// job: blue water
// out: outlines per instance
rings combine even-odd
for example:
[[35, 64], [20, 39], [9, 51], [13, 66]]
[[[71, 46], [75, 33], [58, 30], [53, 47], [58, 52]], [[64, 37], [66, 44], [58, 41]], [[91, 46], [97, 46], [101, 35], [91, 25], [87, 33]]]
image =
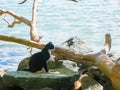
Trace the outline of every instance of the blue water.
[[[67, 39], [74, 36], [78, 36], [82, 40], [92, 47], [95, 51], [99, 51], [102, 47], [104, 43], [104, 36], [106, 33], [110, 33], [112, 37], [112, 47], [111, 52], [120, 55], [120, 26], [120, 0], [80, 0], [76, 3], [68, 0], [39, 0], [41, 1], [38, 5], [38, 11], [37, 28], [39, 35], [42, 35], [43, 37], [42, 41], [45, 43], [52, 41], [55, 45], [59, 45], [60, 44]], [[22, 45], [11, 43], [0, 41], [0, 68], [11, 70], [16, 70], [19, 62], [24, 58], [28, 56], [29, 56], [28, 50], [26, 48], [28, 47]], [[31, 21], [32, 4], [32, 0], [29, 0], [25, 3], [21, 5], [16, 4], [22, 0], [1, 0], [0, 3], [0, 8], [9, 10], [13, 11], [22, 16], [23, 16]], [[3, 21], [3, 16], [0, 16], [0, 34], [5, 35], [14, 36], [27, 39], [29, 40], [29, 30], [30, 28], [24, 24], [21, 24], [17, 25], [13, 28], [7, 28], [7, 24]], [[9, 16], [8, 14], [8, 20], [11, 21], [14, 19]]]

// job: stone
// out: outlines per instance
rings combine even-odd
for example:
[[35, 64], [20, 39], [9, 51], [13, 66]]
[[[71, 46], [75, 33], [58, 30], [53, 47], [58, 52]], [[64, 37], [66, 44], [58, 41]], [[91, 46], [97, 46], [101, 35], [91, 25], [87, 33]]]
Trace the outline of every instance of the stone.
[[47, 73], [42, 73], [38, 74], [25, 71], [20, 71], [8, 72], [3, 76], [2, 80], [3, 84], [10, 87], [14, 87], [16, 86], [21, 88], [21, 90], [46, 90], [43, 88], [46, 88], [47, 86], [48, 90], [52, 89], [50, 90], [69, 90], [69, 89], [73, 83], [79, 76], [79, 74], [74, 72], [72, 72], [66, 69], [67, 70], [63, 69], [57, 69], [55, 70], [50, 70], [53, 72]]
[[22, 89], [19, 90], [69, 90], [69, 89], [73, 84], [75, 80], [79, 78], [78, 68], [76, 63], [68, 60], [66, 60], [52, 61], [48, 62], [48, 66], [50, 70], [50, 72], [48, 73], [32, 73], [27, 71], [23, 71], [23, 69], [28, 69], [28, 63], [30, 58], [28, 57], [26, 58], [20, 62], [20, 63], [18, 67], [17, 71], [12, 72], [8, 72], [4, 75], [2, 80], [4, 84], [8, 87], [8, 86], [11, 87], [16, 87], [16, 86]]
[[[80, 67], [78, 67], [76, 62], [74, 62], [67, 60], [60, 60], [58, 61], [49, 61], [48, 63], [48, 67], [49, 69], [53, 69], [62, 68], [60, 69], [64, 68], [62, 69], [68, 69], [75, 72], [78, 72], [79, 68]], [[26, 58], [19, 63], [17, 71], [22, 71], [20, 70], [28, 69], [29, 65], [28, 67], [28, 63], [30, 58], [28, 57]]]
[[82, 86], [82, 90], [103, 90], [103, 86], [100, 84], [95, 80], [86, 74], [87, 75], [84, 75], [81, 79]]
[[68, 49], [72, 51], [76, 51], [74, 52], [79, 53], [83, 54], [93, 52], [92, 48], [84, 42], [79, 38], [76, 36], [74, 37], [72, 37], [67, 40], [60, 45], [62, 47]]
[[114, 62], [120, 64], [120, 56], [117, 55], [113, 53], [108, 53], [108, 55], [112, 60]]
[[91, 67], [91, 69], [89, 69], [88, 74], [89, 76], [98, 82], [103, 86], [103, 90], [113, 90], [112, 84], [110, 79], [103, 73], [98, 69], [100, 68], [95, 67]]
[[[61, 47], [64, 48], [68, 49], [75, 52], [76, 53], [84, 54], [89, 53], [93, 53], [93, 49], [87, 44], [80, 39], [79, 37], [75, 36], [76, 37], [72, 37], [67, 40], [61, 44]], [[92, 66], [87, 65], [83, 63], [77, 63], [77, 64], [79, 68], [80, 73], [81, 73], [86, 70], [90, 68]]]
[[28, 69], [29, 67], [28, 63], [30, 59], [30, 57], [28, 57], [26, 58], [19, 63], [17, 70], [18, 71], [25, 69]]

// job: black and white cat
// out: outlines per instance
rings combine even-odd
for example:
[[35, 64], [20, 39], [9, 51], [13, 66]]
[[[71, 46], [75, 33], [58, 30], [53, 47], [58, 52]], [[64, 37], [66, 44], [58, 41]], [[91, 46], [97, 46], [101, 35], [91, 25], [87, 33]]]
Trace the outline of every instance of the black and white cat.
[[54, 46], [50, 41], [47, 45], [46, 43], [46, 45], [42, 50], [41, 52], [36, 53], [31, 56], [29, 63], [29, 67], [28, 71], [32, 72], [36, 72], [42, 70], [43, 67], [47, 73], [49, 71], [48, 68], [47, 64], [49, 59], [51, 58], [51, 50], [54, 50], [55, 47]]

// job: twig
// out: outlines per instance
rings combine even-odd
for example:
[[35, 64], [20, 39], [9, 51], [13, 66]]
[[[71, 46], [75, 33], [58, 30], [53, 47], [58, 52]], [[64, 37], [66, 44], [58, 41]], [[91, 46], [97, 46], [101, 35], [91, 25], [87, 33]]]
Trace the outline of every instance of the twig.
[[22, 22], [20, 21], [15, 19], [12, 23], [7, 26], [11, 28], [15, 26], [15, 24], [20, 24]]
[[22, 22], [31, 27], [31, 21], [30, 21], [23, 17], [13, 12], [8, 10], [0, 9], [0, 15], [7, 14], [11, 16], [17, 20]]
[[3, 19], [9, 26], [10, 24], [7, 19], [6, 14]]
[[9, 28], [13, 28], [15, 25], [16, 24], [20, 24], [21, 22], [21, 21], [14, 19], [14, 21], [10, 24], [7, 19], [6, 14], [3, 19], [8, 25]]

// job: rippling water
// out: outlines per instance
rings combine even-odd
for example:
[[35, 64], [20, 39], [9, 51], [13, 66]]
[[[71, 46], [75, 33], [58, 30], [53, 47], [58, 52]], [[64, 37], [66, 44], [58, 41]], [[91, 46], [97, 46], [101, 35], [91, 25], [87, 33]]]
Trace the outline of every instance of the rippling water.
[[[120, 18], [120, 0], [80, 0], [76, 3], [73, 2], [68, 0], [42, 0], [38, 5], [38, 16], [37, 27], [39, 34], [43, 36], [42, 42], [46, 43], [50, 41], [51, 41], [56, 45], [58, 45], [67, 39], [74, 36], [78, 36], [82, 40], [91, 46], [95, 51], [99, 51], [102, 47], [104, 43], [104, 36], [106, 33], [110, 33], [112, 37], [112, 47], [111, 52], [115, 53], [119, 55], [120, 55], [120, 50], [119, 52], [120, 46]], [[24, 58], [28, 56], [29, 56], [29, 54], [25, 46], [17, 44], [0, 41], [0, 68], [2, 68], [12, 70], [16, 70], [18, 63]], [[0, 8], [5, 9], [7, 9], [15, 12], [20, 15], [25, 17], [30, 20], [31, 20], [32, 5], [32, 0], [29, 0], [25, 3], [21, 5], [16, 4], [22, 0], [1, 0], [0, 4]], [[2, 20], [4, 16], [0, 16], [0, 34], [5, 35], [14, 36], [22, 38], [29, 39], [29, 27], [24, 24], [17, 25], [13, 28], [7, 28], [7, 24]], [[7, 15], [8, 16], [8, 20], [11, 21], [14, 19]]]

